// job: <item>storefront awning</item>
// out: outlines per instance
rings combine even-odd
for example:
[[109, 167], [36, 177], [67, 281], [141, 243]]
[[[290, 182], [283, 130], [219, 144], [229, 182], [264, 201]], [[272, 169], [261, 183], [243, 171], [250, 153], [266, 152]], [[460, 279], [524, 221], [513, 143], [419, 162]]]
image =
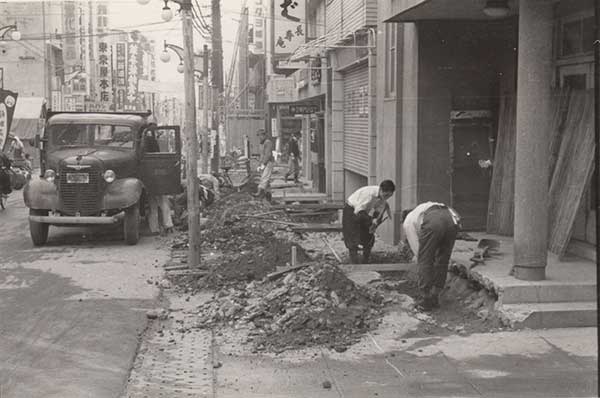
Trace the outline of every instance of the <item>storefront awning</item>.
[[46, 103], [45, 97], [21, 97], [19, 96], [16, 103], [13, 119], [10, 130], [10, 133], [18, 137], [22, 140], [32, 138], [39, 132], [42, 124], [41, 120], [44, 118]]
[[[387, 22], [412, 22], [424, 20], [495, 20], [483, 12], [487, 0], [392, 0], [392, 17], [384, 21]], [[508, 16], [517, 15], [517, 0], [508, 0], [508, 5], [510, 9]]]

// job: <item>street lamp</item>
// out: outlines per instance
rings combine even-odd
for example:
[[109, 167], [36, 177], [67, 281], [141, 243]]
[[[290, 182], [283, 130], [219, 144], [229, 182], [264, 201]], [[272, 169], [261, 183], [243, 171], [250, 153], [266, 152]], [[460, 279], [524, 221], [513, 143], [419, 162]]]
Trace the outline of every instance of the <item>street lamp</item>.
[[162, 7], [161, 18], [166, 22], [170, 21], [173, 17], [173, 13], [171, 9], [168, 6], [168, 0], [165, 0], [164, 3], [165, 4], [163, 8]]
[[[160, 56], [160, 60], [165, 63], [169, 62], [171, 58], [168, 50], [171, 50], [177, 54], [179, 58], [180, 62], [177, 67], [177, 71], [180, 73], [184, 73], [185, 67], [184, 54], [184, 48], [166, 42], [166, 39], [164, 42], [164, 49]], [[194, 66], [203, 60], [204, 54], [194, 54]], [[198, 73], [203, 74], [203, 71], [195, 68], [193, 68], [194, 73]]]
[[9, 32], [11, 32], [10, 36], [12, 40], [17, 41], [21, 39], [21, 33], [22, 32], [18, 31], [16, 22], [12, 25], [8, 25], [0, 28], [0, 41], [5, 41]]

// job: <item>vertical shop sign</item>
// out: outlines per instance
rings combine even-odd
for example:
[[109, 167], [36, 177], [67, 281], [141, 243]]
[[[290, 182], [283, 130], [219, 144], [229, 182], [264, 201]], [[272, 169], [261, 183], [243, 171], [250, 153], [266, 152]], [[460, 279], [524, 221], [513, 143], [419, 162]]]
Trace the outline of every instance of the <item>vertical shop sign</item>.
[[10, 130], [11, 125], [16, 103], [18, 95], [16, 92], [1, 89], [0, 92], [0, 150], [1, 152], [4, 148], [8, 134]]

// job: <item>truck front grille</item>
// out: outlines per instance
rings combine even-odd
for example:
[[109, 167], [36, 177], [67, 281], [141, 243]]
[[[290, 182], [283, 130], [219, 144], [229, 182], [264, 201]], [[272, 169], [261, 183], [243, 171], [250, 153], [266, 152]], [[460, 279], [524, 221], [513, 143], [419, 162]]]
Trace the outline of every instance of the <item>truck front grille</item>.
[[61, 170], [59, 178], [59, 190], [62, 203], [62, 212], [68, 215], [74, 215], [78, 213], [82, 216], [88, 216], [97, 214], [100, 210], [100, 201], [101, 197], [100, 188], [100, 174], [98, 170], [91, 168], [83, 170], [89, 174], [89, 183], [67, 183], [67, 173], [75, 172], [69, 168]]

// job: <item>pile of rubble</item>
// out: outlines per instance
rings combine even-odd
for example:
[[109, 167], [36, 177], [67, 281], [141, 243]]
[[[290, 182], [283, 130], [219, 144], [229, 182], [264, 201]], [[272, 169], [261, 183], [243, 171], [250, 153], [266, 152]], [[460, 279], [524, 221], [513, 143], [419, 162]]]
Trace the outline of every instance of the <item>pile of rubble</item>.
[[260, 281], [253, 281], [240, 288], [219, 289], [211, 301], [198, 308], [197, 328], [207, 328], [225, 326], [250, 329], [248, 342], [252, 343], [255, 351], [271, 351], [278, 352], [288, 349], [318, 345], [325, 346], [341, 352], [359, 339], [361, 335], [377, 326], [382, 315], [383, 297], [374, 290], [358, 286], [353, 282], [335, 265], [314, 263], [275, 277], [268, 277]]

